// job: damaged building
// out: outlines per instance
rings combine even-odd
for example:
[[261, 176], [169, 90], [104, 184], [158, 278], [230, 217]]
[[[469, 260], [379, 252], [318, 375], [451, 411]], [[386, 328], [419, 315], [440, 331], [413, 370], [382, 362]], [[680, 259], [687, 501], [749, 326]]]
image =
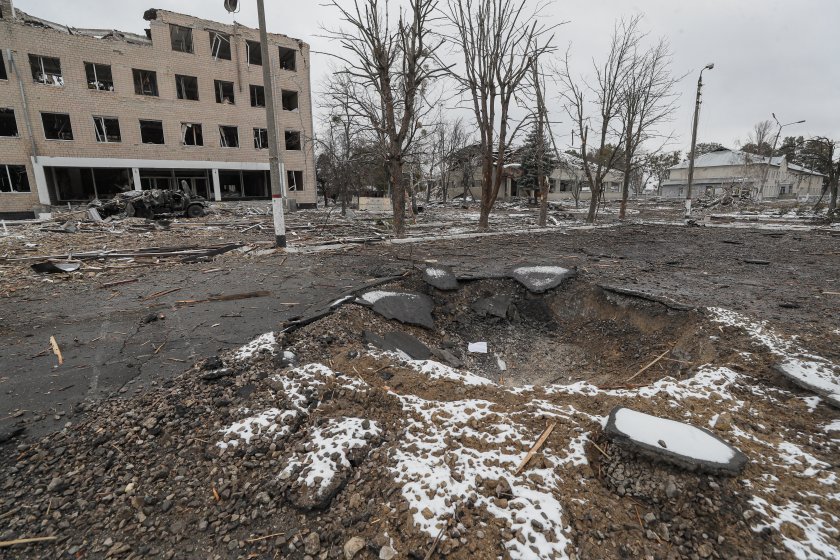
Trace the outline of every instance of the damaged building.
[[30, 217], [53, 206], [109, 198], [121, 191], [176, 188], [217, 201], [270, 199], [269, 163], [262, 64], [272, 64], [277, 112], [277, 128], [283, 163], [286, 195], [297, 207], [314, 207], [316, 202], [309, 45], [284, 35], [270, 34], [269, 60], [263, 61], [258, 31], [235, 23], [229, 25], [153, 8], [143, 14], [149, 26], [144, 35], [110, 30], [78, 29], [43, 20], [15, 9], [11, 0], [0, 0], [0, 217]]

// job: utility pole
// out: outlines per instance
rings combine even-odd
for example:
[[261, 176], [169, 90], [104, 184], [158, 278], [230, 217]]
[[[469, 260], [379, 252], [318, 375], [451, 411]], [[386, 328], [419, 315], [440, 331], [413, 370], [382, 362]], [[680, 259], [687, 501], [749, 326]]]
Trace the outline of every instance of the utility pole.
[[757, 195], [758, 201], [762, 201], [763, 198], [767, 180], [769, 173], [769, 169], [772, 164], [773, 154], [774, 154], [783, 128], [792, 125], [805, 123], [807, 121], [803, 120], [793, 122], [782, 125], [778, 120], [775, 113], [771, 113], [774, 120], [779, 127], [766, 165], [765, 166], [761, 184]]
[[[279, 148], [275, 112], [273, 82], [271, 68], [271, 59], [266, 28], [266, 20], [264, 6], [264, 0], [256, 0], [257, 4], [265, 98], [267, 121], [267, 127], [269, 150], [269, 158], [272, 207], [276, 246], [282, 248], [287, 246], [285, 229], [284, 206], [284, 184], [285, 176]], [[238, 12], [238, 0], [224, 0], [224, 7], [230, 12]]]
[[685, 202], [685, 217], [689, 218], [691, 213], [692, 205], [692, 191], [697, 134], [703, 82], [702, 81], [703, 71], [707, 69], [711, 70], [715, 67], [713, 62], [701, 69], [697, 87], [696, 102], [693, 122], [691, 146], [689, 161], [688, 177], [687, 194]]
[[548, 195], [549, 188], [543, 167], [545, 158], [544, 131], [544, 126], [546, 117], [544, 104], [542, 94], [542, 86], [539, 75], [538, 66], [538, 57], [534, 57], [532, 64], [532, 70], [537, 103], [537, 184], [540, 201], [538, 223], [539, 227], [545, 227], [547, 219]]

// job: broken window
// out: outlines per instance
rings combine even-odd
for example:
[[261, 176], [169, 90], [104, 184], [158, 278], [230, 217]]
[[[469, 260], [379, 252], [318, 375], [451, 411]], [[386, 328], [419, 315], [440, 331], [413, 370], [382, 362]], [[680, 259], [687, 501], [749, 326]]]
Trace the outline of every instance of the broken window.
[[59, 140], [73, 140], [73, 133], [69, 114], [51, 113], [42, 113], [42, 120], [46, 139]]
[[304, 190], [302, 171], [287, 171], [287, 191], [292, 192], [300, 191]]
[[229, 126], [219, 125], [220, 139], [220, 146], [232, 148], [239, 147], [238, 132], [238, 128], [234, 126]]
[[114, 88], [111, 65], [85, 62], [85, 69], [88, 88], [101, 91], [114, 91]]
[[198, 84], [197, 77], [176, 74], [175, 78], [176, 82], [177, 98], [183, 100], [199, 100]]
[[282, 109], [286, 111], [298, 111], [298, 92], [294, 91], [282, 90]]
[[214, 86], [216, 99], [216, 103], [235, 104], [234, 83], [220, 80], [214, 80]]
[[251, 107], [265, 107], [265, 91], [264, 86], [258, 85], [250, 85], [250, 91]]
[[269, 196], [270, 186], [270, 182], [267, 171], [242, 171], [243, 192], [243, 196], [253, 198]]
[[254, 138], [254, 147], [257, 149], [268, 149], [268, 138], [267, 129], [263, 128], [253, 128]]
[[30, 63], [33, 79], [37, 83], [41, 83], [49, 85], [60, 86], [64, 85], [61, 68], [60, 60], [56, 58], [37, 55], [29, 54]]
[[0, 192], [7, 193], [19, 193], [30, 192], [30, 187], [27, 174], [26, 167], [22, 165], [4, 165], [0, 164]]
[[162, 121], [150, 120], [140, 120], [141, 140], [143, 144], [165, 144], [163, 125]]
[[286, 70], [292, 71], [296, 71], [296, 51], [293, 49], [283, 47], [279, 47], [280, 64], [280, 68]]
[[301, 150], [301, 140], [299, 131], [290, 131], [286, 130], [285, 133], [285, 142], [286, 150]]
[[246, 48], [248, 63], [253, 65], [262, 66], [262, 57], [261, 46], [259, 42], [247, 40], [246, 43]]
[[0, 108], [0, 137], [17, 137], [19, 134], [13, 109], [9, 108]]
[[209, 35], [211, 47], [211, 53], [214, 59], [218, 59], [231, 60], [231, 46], [230, 35], [210, 30]]
[[182, 141], [183, 144], [189, 146], [203, 146], [203, 140], [202, 125], [198, 123], [181, 123]]
[[96, 136], [96, 141], [104, 143], [121, 142], [121, 136], [118, 118], [93, 116], [95, 126]]
[[9, 79], [8, 78], [6, 70], [5, 65], [4, 59], [2, 54], [2, 50], [0, 50], [0, 79], [5, 80]]
[[151, 71], [138, 69], [133, 69], [135, 92], [138, 95], [155, 96], [159, 95], [155, 71]]
[[170, 33], [172, 50], [187, 53], [193, 53], [192, 29], [191, 28], [170, 24]]

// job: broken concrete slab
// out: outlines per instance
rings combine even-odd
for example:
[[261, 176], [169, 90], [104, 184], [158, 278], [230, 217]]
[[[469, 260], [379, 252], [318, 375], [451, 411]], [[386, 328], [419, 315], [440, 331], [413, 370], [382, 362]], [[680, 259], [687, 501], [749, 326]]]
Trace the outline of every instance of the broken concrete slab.
[[376, 347], [382, 350], [389, 351], [394, 351], [398, 348], [392, 344], [386, 341], [384, 337], [383, 337], [378, 334], [371, 331], [365, 330], [363, 333], [363, 339], [366, 343], [371, 344]]
[[512, 295], [500, 294], [491, 297], [479, 299], [471, 304], [471, 309], [481, 316], [492, 316], [504, 319], [508, 317], [508, 312], [512, 302]]
[[518, 281], [530, 291], [534, 293], [543, 293], [558, 286], [564, 281], [575, 276], [576, 272], [573, 270], [557, 266], [539, 265], [534, 266], [525, 266], [514, 269], [511, 274], [511, 277]]
[[432, 355], [431, 350], [421, 341], [415, 337], [406, 333], [399, 331], [393, 331], [388, 333], [384, 337], [384, 341], [388, 344], [405, 353], [415, 360], [428, 360]]
[[707, 430], [676, 421], [650, 415], [624, 407], [618, 406], [611, 411], [605, 429], [605, 434], [615, 443], [631, 451], [690, 470], [732, 476], [739, 474], [747, 463], [747, 456]]
[[818, 394], [834, 407], [840, 408], [840, 369], [829, 362], [809, 360], [800, 360], [792, 357], [774, 365], [773, 369], [797, 385]]
[[459, 368], [463, 366], [463, 361], [454, 354], [448, 350], [444, 349], [432, 348], [431, 351], [434, 356], [442, 360], [450, 366], [455, 368]]
[[436, 266], [427, 266], [423, 271], [422, 278], [426, 283], [440, 290], [448, 291], [457, 290], [459, 286], [457, 278], [453, 273], [450, 267]]
[[364, 293], [358, 301], [364, 305], [372, 306], [373, 311], [388, 319], [393, 319], [405, 324], [416, 325], [432, 330], [435, 326], [432, 314], [435, 305], [432, 299], [426, 295], [412, 292], [395, 292], [376, 290]]

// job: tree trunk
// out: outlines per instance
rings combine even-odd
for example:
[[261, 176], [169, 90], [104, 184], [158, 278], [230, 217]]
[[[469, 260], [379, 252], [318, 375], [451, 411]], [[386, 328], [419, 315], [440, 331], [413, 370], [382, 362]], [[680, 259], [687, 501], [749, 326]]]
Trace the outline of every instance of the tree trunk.
[[540, 185], [540, 208], [538, 224], [541, 227], [545, 227], [547, 222], [548, 197], [549, 189], [548, 181], [546, 177], [540, 177], [541, 184]]
[[404, 237], [405, 227], [404, 219], [405, 215], [405, 190], [402, 175], [402, 165], [401, 161], [392, 157], [388, 163], [388, 167], [391, 185], [391, 192], [393, 216], [393, 225], [395, 236], [399, 238]]
[[834, 213], [837, 209], [838, 189], [838, 183], [836, 180], [831, 186], [831, 193], [828, 211], [829, 215]]
[[493, 167], [492, 156], [488, 158], [486, 153], [483, 164], [482, 195], [480, 209], [479, 230], [487, 230], [489, 227], [489, 216], [493, 206], [492, 193], [494, 188], [493, 173]]
[[591, 186], [591, 196], [589, 208], [586, 221], [591, 224], [595, 222], [597, 210], [602, 188], [601, 185], [597, 183]]
[[630, 176], [629, 172], [625, 171], [623, 180], [622, 189], [622, 196], [621, 200], [619, 216], [619, 220], [624, 220], [626, 216], [626, 209], [627, 203], [629, 196], [629, 188]]

